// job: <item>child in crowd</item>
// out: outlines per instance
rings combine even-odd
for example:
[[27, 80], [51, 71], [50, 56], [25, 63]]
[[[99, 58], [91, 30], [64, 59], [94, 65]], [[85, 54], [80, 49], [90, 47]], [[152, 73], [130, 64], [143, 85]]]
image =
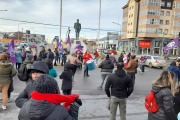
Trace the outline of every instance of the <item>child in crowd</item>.
[[61, 90], [62, 90], [64, 95], [71, 95], [72, 87], [72, 78], [73, 74], [71, 70], [71, 65], [68, 63], [67, 62], [64, 66], [64, 70], [60, 76], [58, 77], [61, 79], [63, 79], [62, 84]]

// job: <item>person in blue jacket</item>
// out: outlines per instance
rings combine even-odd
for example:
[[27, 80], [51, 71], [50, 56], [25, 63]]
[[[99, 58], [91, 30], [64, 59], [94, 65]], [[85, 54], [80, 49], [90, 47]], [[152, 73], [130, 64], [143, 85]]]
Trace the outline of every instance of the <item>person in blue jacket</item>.
[[19, 69], [22, 63], [22, 52], [20, 47], [17, 47], [17, 50], [15, 52], [16, 66], [16, 69]]
[[57, 73], [55, 68], [53, 68], [53, 63], [51, 59], [46, 58], [45, 61], [49, 69], [49, 72], [48, 73], [51, 77], [56, 78], [57, 77]]

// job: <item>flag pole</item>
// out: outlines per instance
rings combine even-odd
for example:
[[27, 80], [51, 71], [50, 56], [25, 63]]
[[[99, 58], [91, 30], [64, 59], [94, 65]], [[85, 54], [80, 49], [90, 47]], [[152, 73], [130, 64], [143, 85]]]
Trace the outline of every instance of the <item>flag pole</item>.
[[62, 24], [62, 0], [60, 2], [60, 28], [59, 41], [61, 41], [61, 36]]

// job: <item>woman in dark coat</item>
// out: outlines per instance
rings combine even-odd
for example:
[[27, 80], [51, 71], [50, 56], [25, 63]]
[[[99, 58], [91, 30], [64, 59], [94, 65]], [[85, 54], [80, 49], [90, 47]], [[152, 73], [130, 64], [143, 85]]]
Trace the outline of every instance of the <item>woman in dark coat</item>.
[[158, 111], [155, 113], [149, 112], [148, 115], [148, 120], [177, 120], [177, 117], [173, 108], [173, 103], [174, 89], [174, 85], [173, 81], [174, 73], [173, 73], [169, 71], [163, 71], [160, 76], [159, 79], [158, 79], [153, 83], [153, 87], [152, 89], [154, 90], [156, 101], [159, 107], [160, 107]]
[[[31, 99], [24, 103], [20, 111], [18, 118], [20, 120], [77, 120], [78, 118], [78, 114], [79, 108], [82, 104], [81, 100], [80, 100], [78, 95], [65, 96], [60, 94], [59, 95], [59, 90], [58, 85], [56, 80], [51, 77], [47, 75], [42, 75], [33, 83], [36, 85], [35, 89], [31, 94]], [[65, 103], [62, 107], [61, 103]]]

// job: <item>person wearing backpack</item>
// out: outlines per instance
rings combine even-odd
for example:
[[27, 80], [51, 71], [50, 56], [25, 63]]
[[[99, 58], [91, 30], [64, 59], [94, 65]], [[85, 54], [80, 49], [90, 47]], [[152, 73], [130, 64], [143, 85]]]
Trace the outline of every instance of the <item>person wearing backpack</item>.
[[23, 91], [20, 93], [15, 101], [17, 107], [21, 108], [23, 104], [31, 98], [31, 94], [34, 89], [35, 89], [36, 85], [35, 83], [34, 85], [34, 82], [37, 78], [43, 74], [48, 74], [49, 69], [47, 65], [44, 61], [35, 61], [30, 67], [28, 70], [29, 73], [30, 71], [30, 80], [29, 82]]
[[30, 76], [29, 78], [30, 74], [30, 70], [29, 72], [28, 70], [33, 63], [34, 61], [34, 56], [31, 54], [27, 53], [26, 55], [26, 59], [25, 60], [18, 71], [18, 76], [19, 80], [23, 81], [27, 83], [30, 81]]
[[148, 120], [177, 120], [177, 117], [173, 108], [174, 85], [173, 81], [174, 73], [169, 71], [163, 71], [160, 76], [157, 80], [153, 82], [153, 85], [152, 90], [154, 91], [156, 102], [159, 107], [160, 108], [156, 111], [158, 112], [148, 112]]

